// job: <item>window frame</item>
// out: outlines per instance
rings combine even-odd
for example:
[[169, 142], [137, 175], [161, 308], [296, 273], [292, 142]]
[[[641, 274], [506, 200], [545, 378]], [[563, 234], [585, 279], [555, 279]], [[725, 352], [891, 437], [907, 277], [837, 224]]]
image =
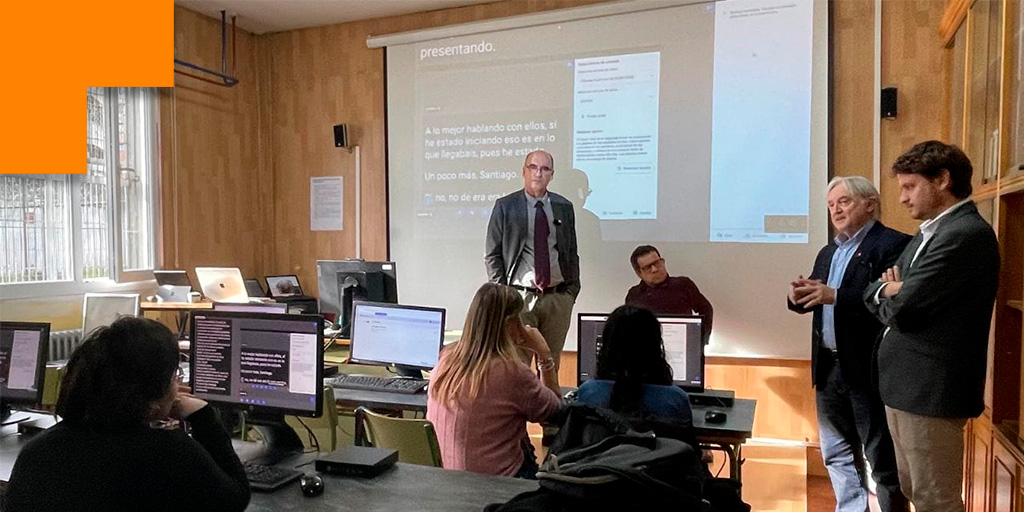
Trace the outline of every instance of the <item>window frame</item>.
[[147, 163], [148, 183], [144, 196], [148, 204], [145, 213], [149, 234], [150, 269], [124, 270], [125, 259], [122, 249], [122, 206], [120, 200], [120, 168], [117, 108], [118, 87], [104, 88], [107, 117], [106, 124], [107, 134], [104, 149], [108, 157], [106, 202], [111, 206], [107, 210], [107, 249], [109, 253], [109, 277], [85, 280], [82, 274], [84, 264], [82, 242], [81, 185], [87, 174], [66, 174], [69, 235], [65, 237], [65, 243], [71, 243], [70, 262], [72, 280], [29, 282], [0, 284], [0, 299], [7, 300], [79, 295], [89, 292], [118, 292], [139, 291], [156, 286], [152, 270], [159, 267], [160, 202], [159, 119], [158, 93], [152, 88], [138, 88], [147, 120], [134, 138], [143, 141], [137, 145], [136, 151], [145, 153], [137, 158]]

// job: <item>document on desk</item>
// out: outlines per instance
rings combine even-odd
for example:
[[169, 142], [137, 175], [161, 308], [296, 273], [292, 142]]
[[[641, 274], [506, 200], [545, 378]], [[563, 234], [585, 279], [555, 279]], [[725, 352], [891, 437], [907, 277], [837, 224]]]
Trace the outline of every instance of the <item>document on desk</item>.
[[310, 231], [343, 231], [343, 177], [312, 177], [310, 181]]

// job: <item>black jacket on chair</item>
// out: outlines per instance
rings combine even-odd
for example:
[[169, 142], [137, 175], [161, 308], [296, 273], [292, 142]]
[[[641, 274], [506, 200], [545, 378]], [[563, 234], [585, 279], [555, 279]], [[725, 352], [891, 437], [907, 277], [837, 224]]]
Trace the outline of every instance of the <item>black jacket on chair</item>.
[[[882, 273], [893, 265], [910, 240], [911, 236], [886, 227], [880, 222], [876, 222], [864, 237], [848, 264], [836, 296], [834, 319], [838, 361], [845, 381], [850, 385], [865, 389], [872, 387], [872, 371], [874, 346], [884, 327], [865, 305], [862, 299], [864, 291], [871, 282], [877, 280]], [[823, 382], [833, 362], [831, 355], [819, 353], [823, 338], [822, 305], [807, 309], [790, 302], [787, 297], [788, 308], [798, 313], [813, 312], [812, 329], [812, 384]], [[831, 262], [837, 247], [834, 240], [820, 250], [809, 278], [828, 282]]]

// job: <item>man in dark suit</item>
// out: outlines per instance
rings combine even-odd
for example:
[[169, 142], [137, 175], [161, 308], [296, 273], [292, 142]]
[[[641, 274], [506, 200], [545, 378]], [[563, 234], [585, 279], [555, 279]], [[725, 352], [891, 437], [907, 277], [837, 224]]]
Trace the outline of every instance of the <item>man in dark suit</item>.
[[916, 145], [898, 158], [891, 168], [901, 187], [900, 200], [914, 218], [922, 221], [921, 228], [895, 264], [864, 292], [864, 303], [887, 327], [879, 346], [877, 358], [879, 388], [896, 451], [902, 488], [919, 512], [962, 511], [963, 428], [968, 418], [976, 417], [983, 411], [988, 335], [998, 282], [999, 251], [995, 234], [971, 200], [972, 163], [960, 149], [934, 140]]
[[880, 270], [892, 265], [909, 241], [909, 236], [884, 226], [878, 220], [880, 213], [879, 195], [872, 184], [863, 177], [836, 177], [829, 183], [827, 197], [830, 219], [837, 234], [835, 240], [820, 250], [809, 278], [800, 277], [791, 283], [787, 301], [789, 309], [799, 313], [813, 312], [812, 331], [812, 383], [815, 387], [821, 451], [836, 497], [836, 512], [865, 512], [868, 508], [868, 480], [874, 479], [880, 509], [885, 512], [906, 510], [906, 499], [901, 492], [892, 440], [887, 428], [884, 408], [870, 377], [873, 348], [883, 326], [864, 305], [862, 299], [864, 291]]
[[485, 262], [490, 281], [510, 285], [519, 290], [526, 304], [522, 318], [524, 323], [536, 327], [546, 340], [557, 366], [570, 323], [572, 310], [580, 290], [579, 265], [573, 204], [564, 197], [549, 191], [547, 187], [554, 175], [553, 157], [545, 151], [539, 150], [527, 155], [523, 167], [524, 188], [496, 200], [489, 222], [486, 241]]

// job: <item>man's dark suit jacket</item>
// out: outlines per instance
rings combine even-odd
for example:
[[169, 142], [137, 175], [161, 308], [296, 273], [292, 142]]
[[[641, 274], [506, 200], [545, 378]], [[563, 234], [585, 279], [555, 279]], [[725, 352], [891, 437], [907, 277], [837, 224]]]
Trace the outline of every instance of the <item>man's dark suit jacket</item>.
[[[834, 322], [838, 360], [843, 377], [849, 385], [862, 389], [870, 389], [873, 385], [871, 380], [873, 348], [884, 326], [874, 316], [863, 303], [862, 298], [865, 288], [883, 272], [893, 265], [910, 240], [910, 236], [886, 227], [880, 222], [876, 222], [864, 237], [848, 264], [836, 296]], [[789, 309], [802, 314], [813, 310], [812, 333], [812, 384], [824, 383], [833, 362], [830, 354], [823, 357], [819, 352], [823, 338], [823, 322], [822, 305], [807, 309], [791, 302], [787, 299]], [[837, 247], [834, 241], [819, 250], [810, 278], [820, 280], [827, 283], [832, 259]]]
[[[520, 257], [525, 247], [528, 230], [528, 218], [527, 201], [524, 190], [521, 189], [496, 200], [489, 222], [486, 240], [485, 263], [490, 281], [505, 284], [510, 284]], [[554, 217], [559, 266], [567, 292], [575, 298], [580, 290], [578, 249], [575, 228], [575, 216], [572, 203], [564, 197], [549, 191], [549, 196]]]
[[864, 302], [881, 321], [891, 328], [881, 341], [878, 353], [879, 388], [883, 402], [889, 407], [924, 416], [967, 418], [978, 416], [984, 409], [983, 397], [987, 362], [987, 344], [993, 306], [998, 285], [999, 251], [996, 237], [991, 227], [979, 214], [975, 205], [969, 201], [940, 219], [937, 230], [911, 266], [912, 259], [923, 238], [919, 231], [898, 260], [903, 285], [899, 293], [875, 305], [874, 295], [883, 283], [875, 282], [865, 290]]

